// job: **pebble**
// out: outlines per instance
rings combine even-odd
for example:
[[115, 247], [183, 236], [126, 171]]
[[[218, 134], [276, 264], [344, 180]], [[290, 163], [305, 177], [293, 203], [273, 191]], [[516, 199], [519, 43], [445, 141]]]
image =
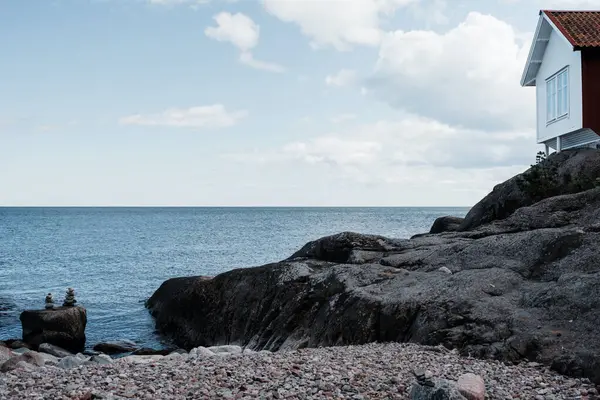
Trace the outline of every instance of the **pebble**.
[[409, 389], [414, 381], [413, 369], [424, 376], [456, 381], [465, 374], [473, 374], [482, 378], [485, 384], [486, 399], [578, 399], [586, 393], [597, 393], [589, 380], [568, 378], [526, 363], [510, 366], [494, 361], [462, 357], [454, 352], [439, 352], [432, 348], [410, 344], [387, 343], [274, 352], [250, 352], [243, 354], [239, 348], [229, 348], [237, 354], [214, 357], [155, 357], [147, 362], [115, 362], [105, 365], [86, 364], [67, 370], [49, 364], [42, 368], [16, 370], [0, 375], [0, 399], [129, 399], [166, 399], [181, 400], [194, 398], [249, 399], [351, 399], [356, 400], [409, 399]]

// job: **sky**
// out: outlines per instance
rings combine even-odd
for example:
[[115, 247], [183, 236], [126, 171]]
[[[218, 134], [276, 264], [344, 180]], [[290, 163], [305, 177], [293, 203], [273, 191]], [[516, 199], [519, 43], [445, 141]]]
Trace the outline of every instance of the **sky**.
[[541, 147], [535, 143], [535, 89], [521, 87], [519, 83], [540, 9], [600, 9], [599, 0], [75, 0], [0, 0], [0, 206], [472, 206], [502, 181], [529, 167]]

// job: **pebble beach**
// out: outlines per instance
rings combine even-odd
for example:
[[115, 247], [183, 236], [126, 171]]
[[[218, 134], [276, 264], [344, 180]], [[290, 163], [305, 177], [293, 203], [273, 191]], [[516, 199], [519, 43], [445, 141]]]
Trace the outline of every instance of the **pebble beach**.
[[410, 389], [415, 379], [412, 372], [416, 368], [427, 370], [436, 378], [455, 380], [462, 374], [473, 373], [483, 378], [486, 388], [485, 399], [523, 399], [546, 400], [573, 399], [596, 399], [597, 389], [586, 379], [575, 379], [556, 374], [535, 363], [528, 363], [512, 366], [493, 361], [461, 357], [457, 353], [441, 347], [427, 347], [410, 344], [389, 343], [276, 352], [212, 353], [203, 348], [193, 350], [188, 354], [171, 354], [167, 356], [133, 356], [117, 359], [106, 365], [83, 365], [76, 368], [64, 369], [51, 365], [35, 368], [20, 368], [0, 375], [0, 399], [72, 400], [77, 399], [337, 399], [410, 399]]

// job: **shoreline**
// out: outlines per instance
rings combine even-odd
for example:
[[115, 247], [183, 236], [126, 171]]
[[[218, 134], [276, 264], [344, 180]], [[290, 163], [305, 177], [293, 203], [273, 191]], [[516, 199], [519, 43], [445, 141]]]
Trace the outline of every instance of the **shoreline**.
[[412, 371], [415, 367], [430, 371], [434, 378], [455, 381], [461, 374], [472, 373], [482, 377], [485, 383], [487, 399], [596, 399], [598, 391], [588, 379], [569, 378], [550, 371], [536, 362], [510, 366], [494, 361], [463, 357], [452, 351], [439, 347], [394, 343], [372, 343], [363, 345], [316, 348], [288, 351], [235, 354], [225, 353], [210, 355], [203, 351], [165, 356], [139, 357], [136, 362], [131, 358], [118, 359], [107, 365], [85, 365], [70, 370], [49, 366], [28, 370], [21, 369], [0, 375], [0, 398], [7, 399], [33, 398], [104, 399], [210, 399], [214, 398], [233, 399], [275, 398], [306, 399], [408, 399], [415, 380]]

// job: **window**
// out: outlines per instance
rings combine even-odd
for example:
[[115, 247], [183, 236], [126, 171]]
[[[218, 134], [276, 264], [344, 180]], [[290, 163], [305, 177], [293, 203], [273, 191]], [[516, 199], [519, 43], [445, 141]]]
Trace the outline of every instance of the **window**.
[[547, 121], [548, 123], [553, 122], [558, 119], [567, 116], [569, 111], [569, 82], [568, 69], [563, 70], [546, 81], [546, 101]]

